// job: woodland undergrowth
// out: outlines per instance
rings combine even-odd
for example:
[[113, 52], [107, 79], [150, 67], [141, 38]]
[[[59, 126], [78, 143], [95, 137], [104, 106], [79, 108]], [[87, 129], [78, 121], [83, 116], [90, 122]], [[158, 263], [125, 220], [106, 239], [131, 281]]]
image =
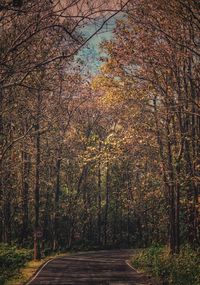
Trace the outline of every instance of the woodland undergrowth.
[[169, 248], [165, 246], [154, 245], [146, 249], [144, 249], [139, 252], [132, 258], [132, 262], [133, 266], [141, 270], [149, 273], [153, 276], [158, 278], [162, 281], [164, 285], [200, 285], [200, 252], [191, 248], [192, 247], [186, 246], [182, 247], [179, 254], [170, 254]]

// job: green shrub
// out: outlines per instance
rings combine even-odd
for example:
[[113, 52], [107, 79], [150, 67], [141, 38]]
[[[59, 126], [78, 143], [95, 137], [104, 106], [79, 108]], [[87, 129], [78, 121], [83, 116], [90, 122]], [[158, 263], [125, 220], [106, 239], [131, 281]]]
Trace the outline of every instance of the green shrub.
[[18, 249], [14, 246], [9, 246], [4, 244], [0, 244], [0, 285], [4, 284], [5, 280], [17, 273], [21, 267], [23, 267], [26, 262], [30, 260], [31, 260], [33, 255], [31, 250], [23, 249]]
[[165, 284], [176, 285], [200, 285], [200, 252], [193, 250], [188, 246], [181, 249], [180, 254], [176, 255], [170, 255], [168, 248], [164, 247], [156, 246], [152, 246], [152, 247], [141, 251], [137, 255], [133, 257], [132, 262], [135, 267], [144, 269], [145, 271], [150, 272], [153, 276], [161, 278]]

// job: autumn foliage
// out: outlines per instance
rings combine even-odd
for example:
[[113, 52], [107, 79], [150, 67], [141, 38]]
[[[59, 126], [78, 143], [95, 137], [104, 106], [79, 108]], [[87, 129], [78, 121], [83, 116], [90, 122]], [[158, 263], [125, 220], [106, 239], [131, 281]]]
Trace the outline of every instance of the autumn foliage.
[[97, 75], [87, 76], [82, 70], [81, 64], [77, 65], [74, 56], [86, 41], [77, 27], [92, 16], [94, 11], [75, 16], [70, 14], [70, 6], [62, 12], [49, 1], [43, 0], [35, 4], [25, 0], [21, 7], [14, 7], [6, 1], [0, 8], [0, 31], [2, 35], [0, 42], [0, 140], [1, 144], [0, 157], [1, 186], [0, 191], [0, 242], [34, 248], [35, 260], [51, 250], [86, 247], [145, 247], [154, 243], [169, 244], [171, 253], [179, 253], [182, 244], [188, 243], [195, 248], [199, 248], [200, 220], [200, 116], [199, 81], [200, 53], [199, 47], [200, 23], [198, 1], [170, 0], [139, 0], [129, 1], [121, 9], [127, 7], [117, 23], [112, 40], [102, 43], [103, 56], [102, 65]]

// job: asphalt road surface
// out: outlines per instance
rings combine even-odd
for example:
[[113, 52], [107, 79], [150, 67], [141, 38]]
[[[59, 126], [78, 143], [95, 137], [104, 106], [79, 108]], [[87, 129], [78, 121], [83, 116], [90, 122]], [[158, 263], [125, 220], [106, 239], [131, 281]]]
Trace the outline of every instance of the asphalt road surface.
[[54, 285], [145, 285], [150, 284], [149, 280], [141, 274], [137, 273], [135, 270], [128, 266], [126, 262], [134, 252], [129, 250], [110, 250], [108, 251], [101, 251], [84, 253], [80, 254], [76, 254], [71, 256], [65, 256], [58, 258], [54, 259], [45, 265], [43, 268], [27, 285], [47, 285], [45, 284]]

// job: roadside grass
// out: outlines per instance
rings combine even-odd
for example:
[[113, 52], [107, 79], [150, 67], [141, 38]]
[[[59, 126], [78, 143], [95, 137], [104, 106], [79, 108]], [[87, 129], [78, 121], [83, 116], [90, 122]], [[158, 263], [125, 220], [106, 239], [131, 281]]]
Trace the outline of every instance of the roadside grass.
[[33, 254], [32, 250], [28, 249], [19, 249], [15, 246], [11, 246], [6, 244], [0, 244], [0, 285], [1, 285], [5, 284], [5, 281], [19, 272], [19, 268], [22, 268], [26, 263], [32, 259]]
[[19, 285], [26, 284], [28, 281], [37, 271], [44, 263], [50, 259], [46, 258], [44, 259], [39, 260], [41, 261], [35, 261], [33, 260], [26, 263], [24, 268], [21, 268], [18, 273], [9, 279], [5, 281], [4, 285]]
[[31, 278], [39, 269], [43, 264], [52, 259], [58, 257], [69, 254], [69, 252], [63, 253], [56, 253], [49, 255], [38, 261], [33, 260], [33, 251], [29, 249], [18, 249], [14, 246], [9, 246], [4, 244], [0, 244], [0, 285], [22, 285], [27, 283]]
[[133, 256], [131, 262], [134, 267], [142, 271], [142, 272], [146, 272], [159, 279], [166, 285], [200, 285], [200, 252], [192, 249], [188, 246], [183, 247], [180, 252], [180, 254], [171, 255], [168, 248], [163, 246], [155, 245], [149, 248], [141, 250], [140, 252]]
[[6, 281], [4, 284], [5, 285], [23, 285], [27, 283], [37, 272], [45, 263], [52, 259], [63, 256], [70, 255], [69, 251], [65, 253], [56, 253], [48, 256], [42, 259], [37, 261], [33, 260], [30, 261], [25, 264], [24, 267], [20, 268], [18, 273], [17, 273]]

